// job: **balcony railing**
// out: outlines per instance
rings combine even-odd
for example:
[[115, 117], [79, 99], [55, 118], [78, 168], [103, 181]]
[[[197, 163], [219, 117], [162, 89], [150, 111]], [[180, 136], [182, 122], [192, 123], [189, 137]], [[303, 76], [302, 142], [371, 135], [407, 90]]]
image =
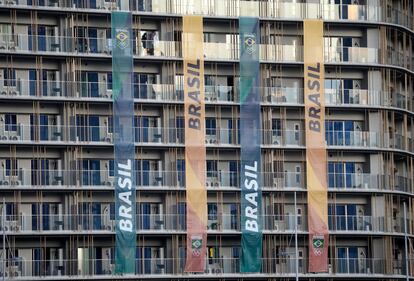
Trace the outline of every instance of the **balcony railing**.
[[[29, 80], [17, 79], [7, 79], [7, 85], [0, 85], [0, 98], [43, 98], [58, 99], [62, 98], [73, 99], [100, 99], [108, 101], [112, 101], [112, 84], [105, 81], [98, 82], [76, 81]], [[362, 89], [347, 89], [341, 90], [329, 89], [325, 89], [325, 100], [327, 105], [346, 105], [375, 106], [394, 107], [402, 109], [411, 110], [411, 104], [407, 96], [399, 93], [392, 94], [387, 92]], [[178, 84], [147, 84], [133, 83], [132, 87], [135, 99], [158, 102], [183, 102], [183, 86]], [[259, 87], [262, 101], [264, 104], [277, 105], [281, 104], [294, 105], [303, 105], [303, 89], [295, 87]], [[205, 103], [239, 103], [239, 89], [235, 86], [215, 85], [205, 86]]]
[[[387, 7], [387, 14], [382, 14], [385, 7], [369, 5], [351, 5], [329, 4], [301, 3], [291, 3], [280, 1], [259, 1], [252, 3], [247, 1], [231, 0], [216, 0], [202, 1], [199, 8], [194, 0], [175, 0], [171, 6], [162, 0], [147, 0], [143, 1], [132, 1], [129, 8], [131, 11], [148, 12], [166, 14], [199, 14], [211, 16], [230, 17], [237, 17], [241, 15], [239, 10], [243, 11], [242, 15], [249, 16], [257, 16], [270, 18], [293, 19], [300, 19], [309, 18], [331, 20], [367, 21], [376, 22], [387, 22], [402, 25], [409, 28], [413, 28], [413, 17], [409, 11], [402, 11], [395, 7]], [[116, 2], [108, 1], [99, 0], [95, 2], [83, 1], [78, 2], [72, 5], [66, 5], [62, 2], [54, 0], [39, 1], [27, 6], [27, 1], [11, 0], [1, 2], [0, 6], [16, 6], [43, 7], [47, 9], [56, 9], [56, 7], [78, 9], [98, 9], [102, 11], [110, 11], [116, 9]]]
[[[0, 174], [0, 188], [7, 188], [11, 186], [25, 188], [39, 187], [48, 188], [96, 188], [113, 189], [114, 185], [114, 172], [107, 170], [88, 170], [84, 169], [74, 170], [42, 170], [20, 168], [16, 169], [4, 169]], [[405, 176], [398, 176], [382, 175], [366, 173], [327, 173], [328, 189], [345, 190], [393, 190], [403, 192], [412, 192], [412, 179]], [[160, 188], [164, 189], [173, 188], [184, 188], [185, 184], [185, 171], [146, 170], [142, 169], [134, 172], [137, 188]], [[286, 172], [261, 172], [262, 185], [264, 189], [303, 189], [306, 185], [306, 176], [301, 172]], [[206, 172], [206, 187], [210, 189], [234, 189], [236, 190], [240, 188], [240, 177], [239, 172], [226, 170], [210, 170]]]
[[331, 189], [347, 189], [372, 190], [370, 189], [379, 190], [394, 190], [404, 192], [412, 192], [411, 189], [412, 180], [409, 178], [401, 176], [397, 176], [393, 177], [388, 175], [383, 175], [367, 173], [328, 173], [328, 187]]
[[339, 46], [337, 47], [325, 47], [325, 62], [336, 63], [346, 62], [357, 63], [368, 63], [375, 64], [379, 63], [379, 49], [374, 48], [358, 47], [347, 47]]
[[262, 102], [272, 104], [303, 104], [303, 88], [287, 87], [260, 87]]
[[327, 105], [344, 105], [348, 106], [350, 105], [373, 106], [394, 107], [402, 109], [410, 110], [409, 105], [408, 96], [398, 93], [392, 94], [388, 92], [362, 89], [347, 89], [341, 90], [329, 89], [325, 89], [325, 100]]
[[[50, 53], [78, 55], [97, 55], [110, 57], [112, 50], [112, 38], [84, 37], [53, 35], [6, 34], [2, 34], [2, 40], [0, 43], [0, 51], [31, 53]], [[380, 57], [381, 49], [365, 47], [325, 46], [324, 52], [325, 62], [332, 63], [341, 63], [345, 62], [367, 64], [367, 63], [374, 64], [383, 63]], [[134, 56], [141, 57], [145, 57], [182, 58], [182, 43], [178, 41], [141, 40], [139, 36], [134, 36], [132, 44]], [[266, 61], [295, 62], [299, 62], [303, 61], [303, 46], [294, 44], [288, 45], [260, 44], [260, 59]], [[204, 42], [204, 55], [205, 59], [232, 60], [239, 60], [239, 43], [235, 43], [223, 42], [219, 43], [211, 42]], [[387, 49], [387, 56], [384, 60], [385, 63], [413, 69], [413, 61], [398, 50]]]
[[[62, 187], [113, 188], [115, 176], [114, 172], [109, 170], [89, 170], [85, 169], [73, 170], [41, 170], [17, 168], [19, 169], [4, 169], [0, 174], [0, 187], [19, 186], [28, 188], [33, 187]], [[137, 188], [183, 188], [185, 185], [185, 171], [175, 170], [176, 171], [154, 170], [149, 170], [141, 169], [134, 172]], [[276, 173], [268, 172], [261, 172], [262, 177], [263, 187], [272, 189], [289, 188], [304, 188], [305, 178], [301, 173], [291, 172]], [[240, 177], [239, 172], [226, 170], [210, 170], [206, 172], [206, 187], [211, 189], [228, 188], [240, 189]]]
[[279, 146], [304, 146], [305, 144], [305, 135], [303, 131], [301, 130], [280, 130], [272, 129], [270, 130], [262, 130], [262, 142], [264, 145]]
[[[105, 125], [27, 125], [20, 123], [8, 125], [0, 128], [0, 142], [20, 142], [35, 143], [39, 142], [68, 143], [75, 143], [97, 145], [112, 145], [113, 141], [112, 125], [105, 121], [99, 120]], [[394, 149], [403, 150], [411, 152], [414, 151], [414, 140], [397, 133], [392, 134], [369, 131], [334, 131], [326, 130], [326, 140], [328, 147], [352, 147], [373, 148]], [[184, 128], [171, 127], [133, 127], [136, 144], [147, 145], [161, 144], [170, 145], [183, 145], [185, 140], [185, 132]], [[305, 146], [305, 133], [301, 130], [289, 130], [267, 129], [261, 131], [262, 145], [273, 146]], [[239, 137], [240, 131], [237, 129], [210, 127], [206, 129], [205, 142], [206, 146], [225, 145], [240, 145]]]
[[[69, 260], [65, 259], [35, 260], [18, 257], [7, 259], [1, 267], [6, 276], [23, 277], [30, 277], [37, 278], [55, 276], [105, 276], [119, 278], [115, 271], [115, 261], [113, 257], [107, 257], [103, 259], [86, 258], [81, 256], [76, 259]], [[405, 262], [402, 260], [379, 258], [367, 258], [362, 257], [358, 258], [329, 258], [329, 274], [341, 276], [347, 275], [364, 276], [372, 277], [373, 274], [391, 276], [400, 276], [405, 275], [404, 266]], [[150, 258], [137, 258], [135, 261], [135, 275], [172, 275], [189, 276], [184, 272], [185, 258], [172, 258], [152, 257]], [[234, 274], [240, 275], [240, 262], [239, 257], [215, 257], [206, 259], [206, 271], [199, 274], [207, 276], [212, 275], [223, 276]], [[296, 261], [294, 257], [295, 253], [291, 253], [273, 258], [263, 258], [261, 272], [258, 274], [278, 274], [282, 275], [293, 274], [296, 272]], [[298, 273], [301, 275], [307, 273], [308, 261], [306, 258], [299, 258], [298, 263]], [[413, 264], [413, 260], [409, 260], [410, 268]], [[388, 262], [392, 264], [392, 267], [387, 267]], [[411, 271], [408, 275], [412, 276]]]
[[[88, 231], [105, 232], [115, 232], [115, 213], [110, 213], [109, 203], [108, 207], [98, 213], [64, 214], [32, 214], [6, 215], [4, 220], [0, 217], [1, 227], [6, 233], [23, 234], [41, 232], [83, 232]], [[391, 218], [361, 215], [328, 215], [329, 230], [339, 232], [377, 232], [404, 233], [404, 219], [400, 217], [395, 218]], [[187, 222], [185, 211], [184, 213], [166, 214], [162, 213], [140, 214], [135, 215], [136, 223], [136, 231], [160, 232], [185, 231]], [[264, 214], [259, 216], [264, 231], [277, 232], [291, 232], [295, 231], [295, 224], [299, 232], [307, 232], [307, 216], [296, 216], [293, 214], [274, 215]], [[240, 225], [241, 221], [240, 214], [237, 212], [233, 214], [225, 213], [208, 213], [207, 230], [215, 232], [237, 232], [241, 231]], [[407, 226], [411, 221], [407, 218]]]

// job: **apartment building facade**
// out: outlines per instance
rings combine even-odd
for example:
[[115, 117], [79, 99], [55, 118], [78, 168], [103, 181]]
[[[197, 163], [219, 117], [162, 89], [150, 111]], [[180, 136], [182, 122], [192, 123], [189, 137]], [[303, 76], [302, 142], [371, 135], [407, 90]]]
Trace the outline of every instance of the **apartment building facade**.
[[[3, 232], [1, 277], [18, 280], [65, 279], [145, 280], [150, 278], [178, 280], [200, 278], [211, 280], [223, 279], [294, 280], [296, 273], [303, 280], [413, 280], [414, 275], [414, 3], [409, 0], [283, 0], [254, 1], [250, 16], [260, 17], [260, 67], [259, 71], [262, 203], [260, 221], [263, 227], [262, 265], [259, 273], [240, 274], [241, 234], [239, 16], [244, 0], [134, 0], [121, 2], [132, 14], [134, 68], [133, 73], [136, 204], [136, 241], [135, 274], [122, 276], [115, 273], [114, 137], [113, 118], [111, 12], [117, 9], [117, 2], [105, 0], [0, 0], [0, 204], [3, 215], [0, 223]], [[205, 273], [191, 274], [184, 272], [186, 252], [186, 195], [183, 50], [182, 44], [183, 16], [191, 14], [203, 15], [203, 47], [204, 67], [207, 218], [207, 251]], [[323, 19], [324, 92], [325, 100], [326, 181], [328, 188], [328, 271], [324, 273], [309, 273], [309, 246], [304, 87], [304, 19]]]

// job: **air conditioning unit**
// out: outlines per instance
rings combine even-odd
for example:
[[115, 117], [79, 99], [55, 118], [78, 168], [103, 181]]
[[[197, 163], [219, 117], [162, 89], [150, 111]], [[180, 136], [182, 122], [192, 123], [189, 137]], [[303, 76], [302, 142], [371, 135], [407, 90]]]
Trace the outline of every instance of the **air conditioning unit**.
[[4, 230], [7, 231], [17, 231], [21, 228], [19, 228], [18, 222], [13, 220], [14, 221], [6, 221], [4, 224]]
[[22, 276], [22, 274], [20, 270], [19, 271], [19, 266], [9, 266], [8, 268], [7, 266], [5, 273], [5, 277], [9, 277], [9, 278]]
[[105, 225], [104, 226], [104, 230], [109, 231], [113, 231], [114, 230], [113, 225], [109, 224]]
[[104, 181], [103, 184], [108, 187], [112, 187], [114, 185], [114, 181], [112, 181], [108, 179], [109, 180]]
[[20, 93], [18, 90], [12, 89], [13, 90], [9, 90], [9, 95], [13, 96], [17, 96], [21, 94]]
[[107, 89], [106, 91], [102, 96], [102, 97], [110, 99], [111, 97], [112, 99], [112, 90], [111, 89]]
[[9, 140], [11, 140], [16, 141], [20, 139], [21, 138], [17, 135], [11, 135], [13, 136], [9, 136]]
[[107, 134], [104, 139], [105, 142], [107, 142], [111, 143], [113, 138], [113, 137], [112, 133], [107, 133]]
[[211, 230], [217, 230], [218, 228], [218, 221], [216, 220], [208, 220], [208, 229]]
[[6, 231], [9, 231], [9, 227], [7, 226], [0, 226], [0, 231], [4, 231], [2, 230]]
[[209, 265], [208, 266], [205, 272], [208, 274], [217, 274], [222, 273], [222, 271], [220, 265], [220, 264], [215, 263], [217, 264], [213, 264]]
[[281, 178], [273, 178], [273, 187], [275, 187], [279, 188], [283, 187], [283, 179]]
[[22, 184], [20, 180], [16, 180], [11, 182], [12, 184], [12, 185], [16, 186], [20, 186]]
[[280, 136], [272, 136], [272, 144], [279, 145], [280, 145]]

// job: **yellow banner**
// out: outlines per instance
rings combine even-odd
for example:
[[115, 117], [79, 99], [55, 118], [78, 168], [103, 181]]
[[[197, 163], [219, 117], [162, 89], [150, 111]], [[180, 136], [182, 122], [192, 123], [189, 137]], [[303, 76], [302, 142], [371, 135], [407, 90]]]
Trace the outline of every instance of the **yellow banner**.
[[323, 21], [319, 20], [304, 20], [304, 85], [306, 136], [306, 157], [307, 179], [308, 203], [309, 245], [309, 272], [328, 272], [328, 217], [327, 208], [328, 204], [327, 199], [327, 156], [325, 138], [325, 109], [324, 80], [323, 25]]
[[184, 65], [183, 69], [184, 73], [184, 92], [185, 114], [185, 160], [186, 182], [187, 222], [187, 257], [185, 269], [186, 272], [204, 272], [205, 268], [205, 263], [207, 234], [206, 230], [207, 222], [207, 196], [205, 184], [206, 160], [205, 137], [204, 72], [203, 49], [203, 18], [200, 16], [183, 16], [183, 36], [182, 40]]

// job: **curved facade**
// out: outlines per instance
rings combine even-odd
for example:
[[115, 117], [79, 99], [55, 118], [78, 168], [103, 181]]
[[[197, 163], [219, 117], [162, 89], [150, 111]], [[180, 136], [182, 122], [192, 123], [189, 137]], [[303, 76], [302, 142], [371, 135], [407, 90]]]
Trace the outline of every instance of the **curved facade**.
[[[250, 3], [249, 15], [260, 16], [260, 82], [262, 211], [259, 219], [263, 226], [262, 268], [260, 273], [240, 275], [241, 238], [239, 41], [238, 16], [246, 2], [235, 0], [184, 1], [148, 0], [121, 1], [133, 14], [135, 168], [137, 241], [135, 275], [120, 276], [114, 273], [115, 214], [114, 195], [111, 12], [117, 4], [104, 0], [0, 0], [0, 193], [5, 202], [1, 219], [6, 251], [0, 250], [5, 261], [0, 271], [6, 278], [22, 280], [95, 279], [117, 280], [176, 279], [238, 280], [242, 279], [295, 280], [296, 270], [301, 280], [414, 280], [414, 48], [414, 6], [411, 0], [337, 0], [259, 1]], [[182, 38], [182, 15], [199, 14], [203, 15], [207, 218], [207, 253], [205, 274], [184, 274], [186, 235], [186, 195], [184, 113], [184, 86]], [[329, 247], [328, 252], [328, 273], [312, 273], [308, 271], [308, 223], [304, 86], [304, 19], [323, 19], [325, 117], [327, 161]], [[295, 225], [297, 225], [297, 268], [295, 261]]]

